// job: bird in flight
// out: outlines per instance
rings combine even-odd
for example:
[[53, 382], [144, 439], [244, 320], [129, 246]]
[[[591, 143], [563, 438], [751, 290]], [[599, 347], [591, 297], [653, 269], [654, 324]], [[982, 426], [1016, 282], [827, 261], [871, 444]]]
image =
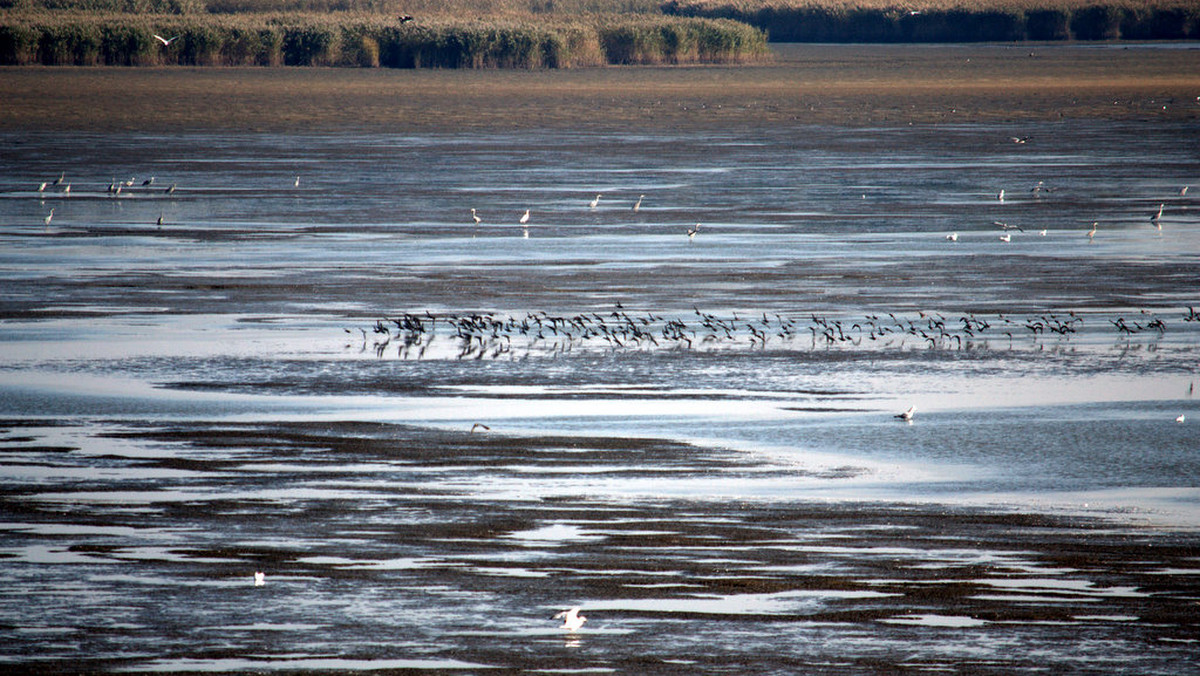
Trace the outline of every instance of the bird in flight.
[[552, 619], [563, 619], [564, 621], [560, 628], [573, 633], [577, 631], [588, 619], [584, 616], [580, 615], [581, 607], [574, 607], [567, 610], [563, 611], [555, 615]]
[[169, 46], [173, 42], [178, 39], [182, 35], [177, 35], [170, 38], [165, 38], [157, 34], [153, 34], [153, 37], [160, 42], [165, 46]]

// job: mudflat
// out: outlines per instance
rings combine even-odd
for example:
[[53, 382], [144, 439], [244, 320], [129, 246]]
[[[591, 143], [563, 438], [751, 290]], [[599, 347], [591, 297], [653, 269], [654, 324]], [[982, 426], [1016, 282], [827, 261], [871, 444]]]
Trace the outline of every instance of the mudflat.
[[773, 62], [749, 66], [615, 67], [568, 70], [413, 70], [294, 68], [7, 68], [0, 71], [0, 99], [5, 100], [0, 129], [144, 130], [239, 129], [274, 131], [358, 128], [384, 130], [579, 129], [747, 127], [799, 123], [856, 125], [1078, 119], [1195, 119], [1200, 117], [1200, 49], [1185, 45], [1015, 45], [777, 45]]

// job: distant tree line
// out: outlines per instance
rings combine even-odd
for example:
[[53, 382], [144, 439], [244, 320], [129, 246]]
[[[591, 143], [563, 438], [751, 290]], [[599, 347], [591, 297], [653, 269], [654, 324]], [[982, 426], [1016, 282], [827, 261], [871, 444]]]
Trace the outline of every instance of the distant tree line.
[[968, 5], [915, 3], [902, 5], [866, 2], [858, 4], [813, 0], [790, 3], [728, 0], [667, 0], [662, 7], [665, 14], [695, 17], [724, 18], [744, 22], [767, 31], [772, 41], [789, 42], [871, 43], [1016, 41], [1179, 40], [1200, 39], [1200, 3], [1175, 1], [1077, 2], [1070, 0], [1045, 0], [1040, 5], [1030, 0], [986, 0]]

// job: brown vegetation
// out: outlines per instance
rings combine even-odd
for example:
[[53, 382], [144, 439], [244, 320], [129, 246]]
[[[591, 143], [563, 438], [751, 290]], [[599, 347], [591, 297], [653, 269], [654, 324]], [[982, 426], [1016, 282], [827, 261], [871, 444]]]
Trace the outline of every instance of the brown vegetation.
[[1186, 0], [918, 0], [904, 3], [890, 0], [666, 0], [664, 12], [684, 16], [720, 17], [743, 21], [768, 31], [772, 40], [807, 42], [965, 42], [984, 41], [1121, 40], [1200, 39], [1200, 5]]

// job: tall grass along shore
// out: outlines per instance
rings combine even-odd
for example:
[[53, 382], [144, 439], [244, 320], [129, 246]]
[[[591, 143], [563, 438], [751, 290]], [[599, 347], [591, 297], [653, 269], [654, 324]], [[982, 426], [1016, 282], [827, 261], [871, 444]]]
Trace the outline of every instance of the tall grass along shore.
[[665, 0], [663, 12], [680, 16], [724, 18], [745, 22], [769, 32], [773, 41], [798, 42], [941, 42], [1099, 40], [1200, 40], [1200, 3], [1188, 0], [918, 0], [908, 3], [885, 0]]
[[[154, 13], [43, 11], [8, 11], [0, 14], [0, 65], [92, 65], [315, 66], [475, 68], [564, 68], [617, 64], [743, 63], [767, 58], [766, 33], [734, 20], [642, 14], [568, 17], [555, 14], [542, 17], [507, 15], [461, 18], [438, 16], [401, 22], [397, 15], [376, 12], [190, 13]], [[156, 35], [171, 41], [166, 45]]]

